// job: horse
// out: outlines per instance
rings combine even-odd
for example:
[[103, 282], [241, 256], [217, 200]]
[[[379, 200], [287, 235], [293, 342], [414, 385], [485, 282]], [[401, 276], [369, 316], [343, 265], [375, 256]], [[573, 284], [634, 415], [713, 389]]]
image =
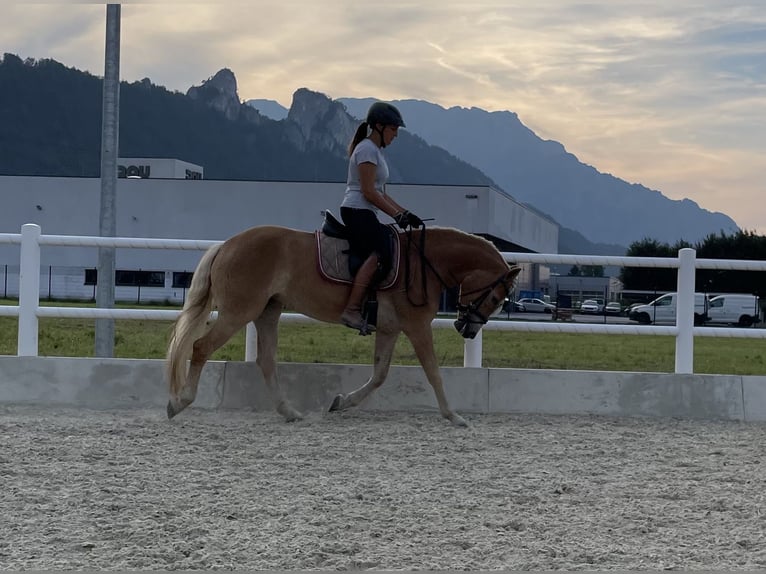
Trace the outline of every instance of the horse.
[[[276, 405], [276, 409], [289, 423], [303, 417], [289, 402], [278, 381], [276, 356], [279, 317], [285, 308], [328, 323], [339, 323], [350, 289], [349, 285], [329, 281], [319, 273], [315, 233], [276, 226], [257, 226], [244, 231], [209, 249], [202, 257], [194, 273], [183, 309], [173, 327], [168, 346], [166, 368], [169, 386], [168, 417], [172, 419], [194, 401], [203, 367], [214, 352], [252, 320], [257, 331], [257, 362]], [[464, 338], [473, 338], [507, 297], [520, 268], [508, 265], [496, 247], [486, 239], [451, 228], [423, 227], [400, 232], [398, 256], [400, 272], [391, 287], [377, 292], [378, 307], [373, 372], [368, 381], [353, 392], [336, 396], [329, 410], [340, 411], [357, 406], [386, 380], [396, 340], [402, 332], [408, 337], [433, 390], [442, 416], [457, 426], [466, 426], [466, 421], [451, 408], [446, 397], [434, 348], [431, 324], [437, 313], [441, 293], [445, 289], [459, 286], [458, 311], [455, 327]], [[210, 321], [210, 313], [217, 309], [217, 319]]]

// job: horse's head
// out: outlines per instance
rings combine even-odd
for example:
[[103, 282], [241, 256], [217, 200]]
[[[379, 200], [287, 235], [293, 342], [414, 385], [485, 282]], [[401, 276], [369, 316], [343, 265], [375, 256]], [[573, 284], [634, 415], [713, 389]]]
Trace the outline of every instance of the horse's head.
[[[473, 339], [495, 310], [497, 310], [508, 295], [513, 285], [513, 281], [521, 270], [519, 266], [514, 266], [488, 284], [477, 287], [473, 287], [470, 275], [461, 285], [460, 294], [457, 307], [458, 311], [458, 316], [454, 324], [457, 331], [466, 339]], [[468, 297], [472, 295], [476, 295], [472, 300]]]

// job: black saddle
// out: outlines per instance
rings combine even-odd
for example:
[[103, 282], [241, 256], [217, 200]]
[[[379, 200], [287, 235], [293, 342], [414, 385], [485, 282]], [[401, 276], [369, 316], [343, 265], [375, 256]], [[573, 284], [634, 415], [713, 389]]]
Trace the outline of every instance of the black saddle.
[[329, 210], [324, 210], [324, 221], [321, 230], [326, 236], [342, 239], [348, 239], [347, 227], [335, 217]]
[[[341, 239], [350, 240], [347, 227], [340, 221], [328, 210], [324, 210], [324, 219], [321, 232], [330, 237]], [[354, 276], [363, 263], [366, 257], [358, 254], [351, 247], [343, 252], [349, 256], [349, 270], [352, 276]], [[391, 253], [396, 253], [394, 246], [397, 241], [398, 232], [390, 225], [386, 225], [389, 235], [389, 240], [391, 243]], [[381, 270], [383, 277], [389, 270]]]

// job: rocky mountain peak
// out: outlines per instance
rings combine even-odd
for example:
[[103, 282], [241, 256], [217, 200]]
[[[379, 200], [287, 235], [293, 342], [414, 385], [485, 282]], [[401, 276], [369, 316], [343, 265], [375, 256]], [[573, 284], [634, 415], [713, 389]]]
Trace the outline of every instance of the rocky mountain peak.
[[349, 142], [358, 125], [358, 121], [351, 117], [342, 103], [334, 100], [319, 92], [315, 92], [305, 88], [300, 88], [294, 93], [292, 103], [286, 119], [298, 128], [303, 139], [306, 143], [310, 142], [315, 147], [344, 155]]
[[202, 86], [193, 86], [188, 90], [186, 95], [193, 99], [202, 101], [211, 107], [219, 111], [232, 121], [240, 119], [257, 123], [261, 123], [263, 118], [255, 109], [240, 102], [237, 90], [237, 81], [233, 72], [227, 68], [223, 68], [210, 78], [202, 82]]
[[227, 68], [223, 68], [217, 72], [214, 76], [203, 82], [203, 86], [213, 88], [223, 95], [235, 99], [239, 102], [239, 99], [237, 91], [237, 81], [233, 71]]

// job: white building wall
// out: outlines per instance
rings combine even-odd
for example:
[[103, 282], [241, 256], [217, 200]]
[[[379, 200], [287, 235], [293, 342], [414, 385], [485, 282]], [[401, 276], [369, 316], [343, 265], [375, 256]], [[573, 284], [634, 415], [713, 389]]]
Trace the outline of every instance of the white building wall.
[[493, 236], [504, 238], [508, 237], [517, 238], [514, 242], [535, 253], [558, 253], [558, 225], [530, 210], [511, 198], [500, 193], [488, 194], [488, 212], [486, 218], [488, 233]]
[[[328, 209], [338, 216], [345, 187], [343, 183], [224, 181], [168, 179], [118, 179], [116, 192], [117, 236], [223, 240], [252, 226], [271, 224], [312, 231], [322, 226], [322, 211]], [[533, 251], [556, 252], [559, 226], [521, 206], [500, 192], [485, 186], [390, 185], [387, 190], [397, 201], [423, 218], [433, 218], [429, 225], [450, 226], [470, 232], [490, 234]], [[18, 233], [24, 223], [38, 223], [44, 234], [80, 235], [99, 235], [100, 179], [94, 178], [0, 177], [0, 233]], [[116, 249], [116, 269], [166, 271], [193, 271], [202, 253], [196, 251]], [[96, 268], [98, 255], [96, 248], [46, 247], [41, 252], [41, 273], [47, 273], [47, 268]], [[14, 245], [0, 245], [0, 265], [19, 266], [19, 248]], [[168, 273], [165, 290], [156, 299], [171, 297], [172, 273]], [[41, 293], [45, 294], [49, 280], [41, 274]], [[74, 273], [68, 280], [71, 290], [80, 281]], [[149, 288], [142, 287], [142, 299], [150, 294]], [[503, 223], [502, 217], [511, 217], [513, 222]], [[92, 288], [78, 285], [78, 292]]]

